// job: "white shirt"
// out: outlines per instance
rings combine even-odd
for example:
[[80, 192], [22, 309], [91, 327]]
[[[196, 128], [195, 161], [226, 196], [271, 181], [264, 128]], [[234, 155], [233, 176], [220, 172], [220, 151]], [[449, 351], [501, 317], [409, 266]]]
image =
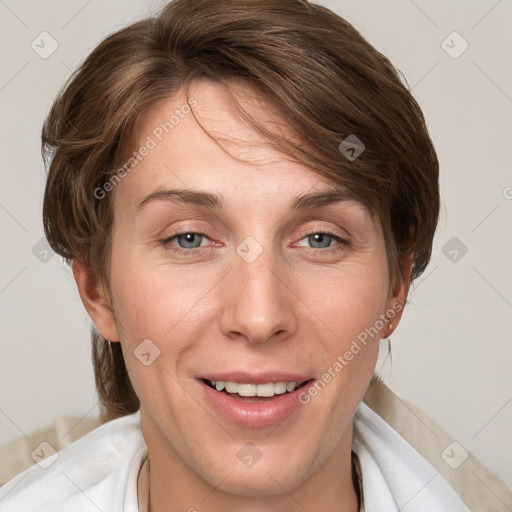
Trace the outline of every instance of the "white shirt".
[[[57, 458], [44, 470], [45, 460], [31, 467], [0, 488], [0, 512], [107, 512], [138, 512], [137, 480], [139, 471], [147, 455], [147, 451], [140, 427], [140, 412], [106, 423], [58, 452]], [[471, 512], [438, 472], [391, 427], [365, 404], [361, 402], [355, 414], [353, 450], [359, 458], [364, 499], [364, 512]]]

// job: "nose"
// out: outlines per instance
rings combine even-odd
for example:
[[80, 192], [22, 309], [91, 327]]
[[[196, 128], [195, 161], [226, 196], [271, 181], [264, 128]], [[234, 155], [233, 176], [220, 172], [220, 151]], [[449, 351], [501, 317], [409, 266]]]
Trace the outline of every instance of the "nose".
[[261, 344], [270, 341], [281, 341], [293, 334], [296, 329], [296, 314], [295, 310], [296, 298], [293, 292], [285, 262], [277, 260], [270, 250], [265, 250], [255, 261], [249, 262], [235, 254], [234, 269], [229, 273], [228, 283], [223, 292], [223, 309], [221, 317], [221, 331], [228, 337], [232, 339], [242, 339], [252, 344]]

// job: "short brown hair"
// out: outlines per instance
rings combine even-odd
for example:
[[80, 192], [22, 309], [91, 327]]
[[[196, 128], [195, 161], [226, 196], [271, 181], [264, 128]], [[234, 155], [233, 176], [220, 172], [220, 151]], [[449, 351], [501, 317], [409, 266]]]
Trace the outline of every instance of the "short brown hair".
[[[82, 257], [90, 270], [108, 289], [112, 219], [111, 195], [99, 200], [93, 192], [104, 185], [121, 161], [123, 147], [132, 145], [137, 124], [150, 107], [201, 77], [223, 83], [228, 90], [233, 81], [242, 80], [278, 107], [280, 116], [302, 140], [299, 144], [249, 118], [255, 128], [264, 134], [270, 145], [350, 190], [380, 220], [385, 236], [391, 282], [401, 278], [401, 261], [413, 254], [412, 281], [422, 273], [429, 262], [439, 211], [438, 160], [420, 108], [391, 62], [368, 43], [354, 27], [328, 9], [302, 0], [174, 0], [155, 16], [125, 27], [102, 41], [67, 81], [54, 103], [42, 129], [42, 150], [49, 168], [43, 207], [44, 231], [52, 248], [68, 261]], [[140, 405], [125, 368], [120, 344], [108, 342], [92, 327], [93, 357], [97, 389], [106, 419], [135, 412]], [[356, 136], [366, 147], [357, 159], [349, 159], [339, 149], [345, 139]]]

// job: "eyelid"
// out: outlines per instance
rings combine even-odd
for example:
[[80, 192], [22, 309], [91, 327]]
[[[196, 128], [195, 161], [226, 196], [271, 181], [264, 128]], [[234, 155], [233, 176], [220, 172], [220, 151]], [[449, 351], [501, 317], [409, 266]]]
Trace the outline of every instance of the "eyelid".
[[[161, 236], [160, 238], [166, 240], [185, 234], [191, 233], [205, 236], [211, 240], [214, 236], [212, 230], [207, 227], [195, 227], [189, 224], [182, 227], [168, 235]], [[351, 238], [351, 234], [345, 229], [342, 230], [346, 233], [344, 234], [337, 233], [334, 229], [321, 226], [315, 226], [302, 230], [297, 236], [300, 236], [300, 240], [307, 236], [320, 233], [325, 234], [345, 240]]]
[[333, 239], [337, 244], [330, 246], [326, 248], [320, 249], [312, 247], [307, 247], [305, 248], [309, 249], [313, 251], [326, 252], [335, 250], [339, 249], [339, 246], [348, 247], [351, 245], [350, 239], [329, 231], [327, 230], [317, 230], [310, 233], [300, 237], [297, 243], [296, 241], [293, 245], [297, 247], [304, 247], [304, 246], [298, 244], [305, 239], [316, 234], [320, 234], [325, 235]]
[[333, 228], [322, 226], [313, 226], [300, 232], [299, 236], [301, 241], [305, 237], [320, 233], [324, 234], [341, 239], [348, 242], [352, 235], [345, 229], [339, 229], [339, 231], [343, 231], [345, 233], [339, 233]]
[[170, 239], [181, 235], [190, 234], [196, 234], [208, 237], [210, 240], [213, 236], [213, 230], [206, 227], [196, 227], [189, 225], [185, 225], [176, 231], [172, 231], [169, 235], [165, 235], [159, 238]]

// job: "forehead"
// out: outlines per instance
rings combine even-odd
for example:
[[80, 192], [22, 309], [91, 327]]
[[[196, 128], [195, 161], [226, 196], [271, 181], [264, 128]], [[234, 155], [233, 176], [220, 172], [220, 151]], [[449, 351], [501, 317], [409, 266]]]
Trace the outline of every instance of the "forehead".
[[[313, 207], [334, 202], [334, 196], [355, 203], [355, 198], [341, 185], [274, 149], [241, 117], [226, 89], [218, 84], [203, 81], [192, 85], [187, 93], [184, 89], [152, 106], [137, 126], [135, 152], [140, 154], [144, 145], [150, 148], [114, 192], [123, 200], [129, 199], [132, 209], [158, 196], [163, 197], [169, 189], [182, 191], [199, 190], [210, 192], [209, 196], [195, 194], [195, 203], [206, 202], [218, 208], [237, 203], [264, 199], [287, 202], [287, 206]], [[296, 136], [266, 101], [247, 88], [236, 88], [237, 100], [253, 115], [273, 130], [278, 129], [290, 137]], [[311, 197], [320, 192], [329, 192], [329, 197]], [[194, 194], [187, 193], [188, 202], [194, 203]]]
[[187, 89], [182, 88], [175, 93], [152, 106], [144, 115], [136, 128], [136, 144], [142, 144], [150, 135], [158, 146], [163, 146], [177, 155], [182, 156], [188, 153], [196, 157], [206, 154], [220, 153], [214, 149], [223, 149], [227, 157], [255, 165], [288, 159], [283, 153], [271, 148], [268, 143], [243, 116], [241, 109], [246, 110], [252, 118], [257, 120], [258, 124], [291, 140], [299, 140], [297, 135], [278, 113], [276, 105], [271, 104], [254, 90], [239, 80], [231, 82], [228, 88], [221, 84], [203, 79], [191, 83]]

